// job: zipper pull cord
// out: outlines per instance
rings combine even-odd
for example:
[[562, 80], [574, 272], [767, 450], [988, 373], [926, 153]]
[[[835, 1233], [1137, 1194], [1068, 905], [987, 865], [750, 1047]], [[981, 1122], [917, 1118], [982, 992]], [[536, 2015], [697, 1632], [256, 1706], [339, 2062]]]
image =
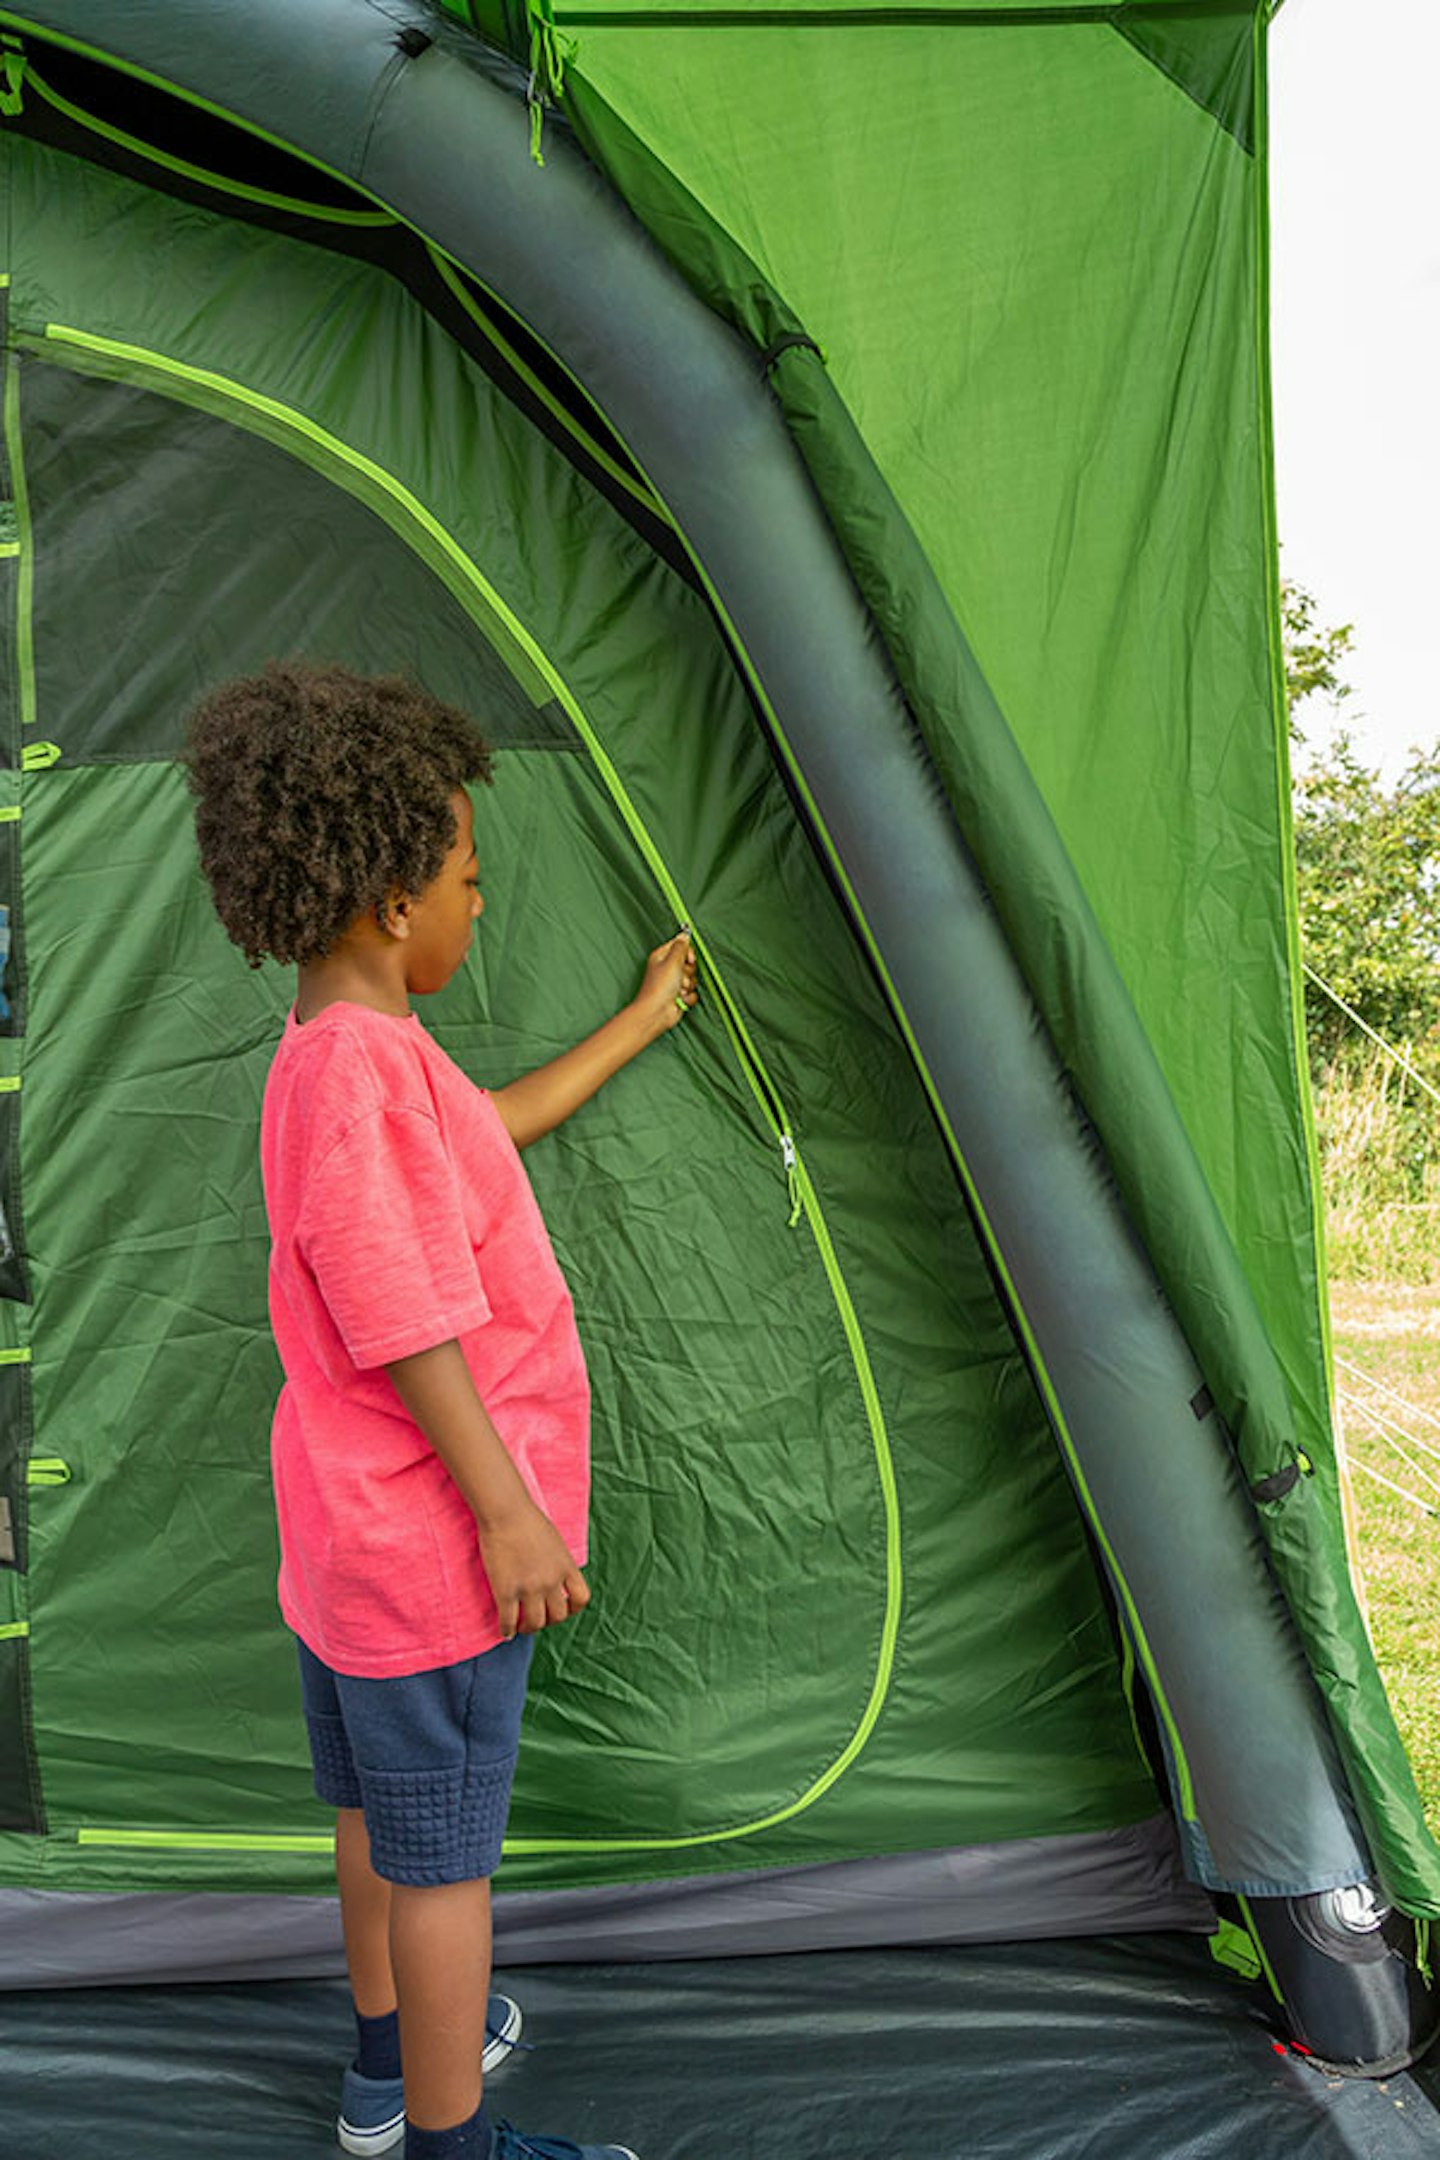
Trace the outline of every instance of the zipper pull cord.
[[780, 1134], [780, 1147], [791, 1205], [787, 1226], [792, 1229], [796, 1228], [801, 1218], [803, 1204], [798, 1175], [798, 1155], [792, 1135], [787, 1129]]
[[701, 944], [696, 940], [696, 951], [705, 964], [704, 986], [709, 994], [707, 1002], [719, 1014], [737, 1063], [751, 1089], [764, 1120], [780, 1150], [790, 1204], [788, 1228], [798, 1227], [804, 1208], [798, 1152], [787, 1115], [750, 1044], [739, 1015]]
[[565, 68], [577, 51], [576, 43], [558, 30], [553, 17], [553, 0], [527, 0], [530, 25], [530, 71], [526, 93], [530, 116], [530, 143], [532, 160], [539, 166], [545, 165], [542, 142], [545, 110], [555, 106], [563, 94]]

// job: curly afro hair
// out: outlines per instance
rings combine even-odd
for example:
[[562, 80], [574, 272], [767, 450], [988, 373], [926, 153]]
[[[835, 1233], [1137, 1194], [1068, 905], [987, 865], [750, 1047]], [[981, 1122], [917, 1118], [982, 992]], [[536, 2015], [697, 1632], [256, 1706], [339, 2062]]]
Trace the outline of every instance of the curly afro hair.
[[323, 956], [359, 915], [397, 893], [418, 894], [438, 873], [457, 830], [450, 799], [469, 780], [491, 781], [490, 749], [470, 719], [401, 678], [366, 679], [341, 666], [318, 667], [294, 661], [269, 663], [263, 674], [225, 684], [202, 703], [193, 719], [185, 766], [197, 801], [196, 822], [201, 862], [221, 923], [254, 967], [267, 955], [282, 963], [308, 963]]

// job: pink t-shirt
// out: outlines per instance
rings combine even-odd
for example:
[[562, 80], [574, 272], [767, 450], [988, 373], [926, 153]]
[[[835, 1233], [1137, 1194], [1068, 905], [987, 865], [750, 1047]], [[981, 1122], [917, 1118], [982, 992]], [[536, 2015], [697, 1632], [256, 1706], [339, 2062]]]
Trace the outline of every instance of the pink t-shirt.
[[300, 1026], [291, 1012], [268, 1078], [262, 1115], [261, 1156], [272, 1243], [269, 1283], [272, 1327], [286, 1377], [272, 1428], [272, 1464], [281, 1543], [280, 1604], [288, 1624], [317, 1656], [343, 1673], [377, 1678], [431, 1669], [476, 1655], [502, 1639], [469, 1508], [441, 1461], [399, 1401], [385, 1364], [458, 1338], [482, 1401], [532, 1493], [581, 1565], [587, 1554], [589, 1388], [570, 1298], [521, 1161], [488, 1094], [467, 1079], [412, 1014], [400, 1018], [342, 1001]]

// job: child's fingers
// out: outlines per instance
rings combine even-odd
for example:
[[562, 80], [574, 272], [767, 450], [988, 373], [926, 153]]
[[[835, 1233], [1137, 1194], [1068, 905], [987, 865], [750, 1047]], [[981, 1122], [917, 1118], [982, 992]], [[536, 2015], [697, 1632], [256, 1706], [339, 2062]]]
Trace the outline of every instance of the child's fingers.
[[519, 1600], [509, 1596], [497, 1598], [497, 1611], [502, 1637], [506, 1642], [515, 1636], [519, 1622]]
[[572, 1568], [561, 1583], [550, 1593], [546, 1601], [548, 1625], [558, 1625], [582, 1610], [589, 1603], [590, 1591], [578, 1569]]

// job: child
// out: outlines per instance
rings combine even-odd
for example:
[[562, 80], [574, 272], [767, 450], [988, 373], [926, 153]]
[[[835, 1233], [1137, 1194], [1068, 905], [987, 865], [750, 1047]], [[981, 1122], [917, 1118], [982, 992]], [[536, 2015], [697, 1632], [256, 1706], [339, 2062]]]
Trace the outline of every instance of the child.
[[284, 1616], [296, 1634], [317, 1792], [337, 1807], [337, 1878], [360, 2050], [344, 2081], [339, 2136], [350, 2153], [379, 2153], [405, 2136], [405, 2160], [627, 2160], [628, 2148], [525, 2138], [486, 2115], [481, 2071], [512, 2045], [520, 2014], [505, 1997], [490, 1998], [490, 1876], [499, 1860], [533, 1635], [584, 1610], [589, 1390], [569, 1296], [516, 1151], [556, 1126], [696, 1002], [694, 953], [684, 932], [650, 955], [637, 998], [574, 1050], [490, 1095], [470, 1083], [420, 1026], [409, 1000], [440, 989], [463, 963], [482, 909], [467, 781], [490, 781], [489, 750], [468, 719], [400, 680], [366, 681], [341, 668], [274, 665], [209, 697], [195, 718], [189, 759], [201, 858], [223, 926], [254, 966], [266, 955], [298, 966], [297, 995], [267, 1081], [260, 1148], [271, 1231], [271, 1320], [286, 1376], [271, 1434]]

